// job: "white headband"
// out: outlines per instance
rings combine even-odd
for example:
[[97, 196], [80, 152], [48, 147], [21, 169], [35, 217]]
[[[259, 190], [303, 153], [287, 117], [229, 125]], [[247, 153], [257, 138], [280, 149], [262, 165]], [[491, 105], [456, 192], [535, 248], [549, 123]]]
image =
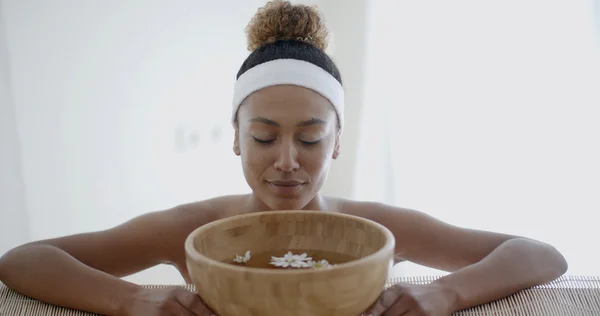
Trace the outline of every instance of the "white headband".
[[235, 124], [236, 115], [240, 105], [248, 96], [254, 92], [269, 86], [290, 84], [304, 87], [313, 90], [328, 99], [332, 104], [336, 110], [340, 126], [340, 134], [344, 125], [344, 91], [342, 85], [330, 74], [320, 67], [305, 61], [293, 59], [277, 59], [254, 66], [239, 77], [235, 84], [233, 97], [232, 124]]

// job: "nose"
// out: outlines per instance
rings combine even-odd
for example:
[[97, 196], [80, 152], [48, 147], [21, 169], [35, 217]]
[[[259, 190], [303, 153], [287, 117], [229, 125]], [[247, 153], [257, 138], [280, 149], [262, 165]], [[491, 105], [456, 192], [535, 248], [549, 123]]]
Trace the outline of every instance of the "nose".
[[298, 151], [296, 147], [292, 141], [282, 141], [278, 149], [278, 155], [275, 162], [274, 166], [277, 170], [285, 172], [291, 172], [296, 170], [299, 168], [298, 157]]

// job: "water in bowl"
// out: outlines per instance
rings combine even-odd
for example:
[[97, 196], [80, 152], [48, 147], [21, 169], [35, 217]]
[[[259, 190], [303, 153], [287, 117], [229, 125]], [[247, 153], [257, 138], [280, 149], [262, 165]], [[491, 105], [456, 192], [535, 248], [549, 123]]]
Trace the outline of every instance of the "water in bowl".
[[[281, 250], [271, 250], [260, 252], [250, 252], [250, 255], [246, 262], [234, 262], [233, 258], [224, 262], [253, 268], [278, 269], [318, 268], [325, 268], [333, 265], [345, 263], [357, 259], [356, 257], [346, 254], [329, 251], [317, 250], [312, 249], [310, 250], [297, 249], [289, 251]], [[290, 251], [294, 257], [291, 261], [287, 260], [285, 256]], [[277, 265], [271, 264], [278, 261], [282, 262]], [[279, 260], [273, 260], [273, 257], [282, 259]], [[305, 263], [296, 263], [300, 261]], [[306, 254], [306, 256], [301, 255]]]

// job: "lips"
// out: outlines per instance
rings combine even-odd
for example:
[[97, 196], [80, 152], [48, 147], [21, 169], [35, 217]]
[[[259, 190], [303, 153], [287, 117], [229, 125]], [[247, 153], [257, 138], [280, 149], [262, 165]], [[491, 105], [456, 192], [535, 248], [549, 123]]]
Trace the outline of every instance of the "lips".
[[275, 180], [273, 181], [267, 181], [269, 187], [276, 195], [281, 196], [292, 196], [297, 195], [300, 190], [303, 186], [305, 182], [294, 180]]
[[303, 183], [302, 181], [292, 180], [276, 180], [272, 181], [266, 181], [273, 185], [280, 186], [293, 186], [302, 185]]

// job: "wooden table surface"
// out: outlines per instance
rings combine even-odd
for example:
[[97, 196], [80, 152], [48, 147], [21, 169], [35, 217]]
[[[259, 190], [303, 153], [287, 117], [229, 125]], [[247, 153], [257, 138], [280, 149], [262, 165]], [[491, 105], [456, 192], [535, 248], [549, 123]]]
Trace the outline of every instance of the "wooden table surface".
[[[545, 285], [525, 290], [504, 299], [459, 312], [455, 314], [460, 316], [475, 315], [506, 315], [541, 316], [554, 315], [558, 316], [569, 315], [600, 315], [600, 277], [592, 276], [563, 276], [555, 281]], [[7, 316], [86, 316], [95, 314], [72, 310], [51, 305], [23, 296], [9, 289], [4, 285], [0, 283], [0, 316]], [[408, 278], [394, 278], [389, 280], [387, 286], [399, 283], [425, 284], [433, 281], [436, 277], [412, 277]], [[150, 288], [162, 287], [167, 285], [143, 285]], [[182, 285], [190, 291], [194, 290], [193, 285]]]

